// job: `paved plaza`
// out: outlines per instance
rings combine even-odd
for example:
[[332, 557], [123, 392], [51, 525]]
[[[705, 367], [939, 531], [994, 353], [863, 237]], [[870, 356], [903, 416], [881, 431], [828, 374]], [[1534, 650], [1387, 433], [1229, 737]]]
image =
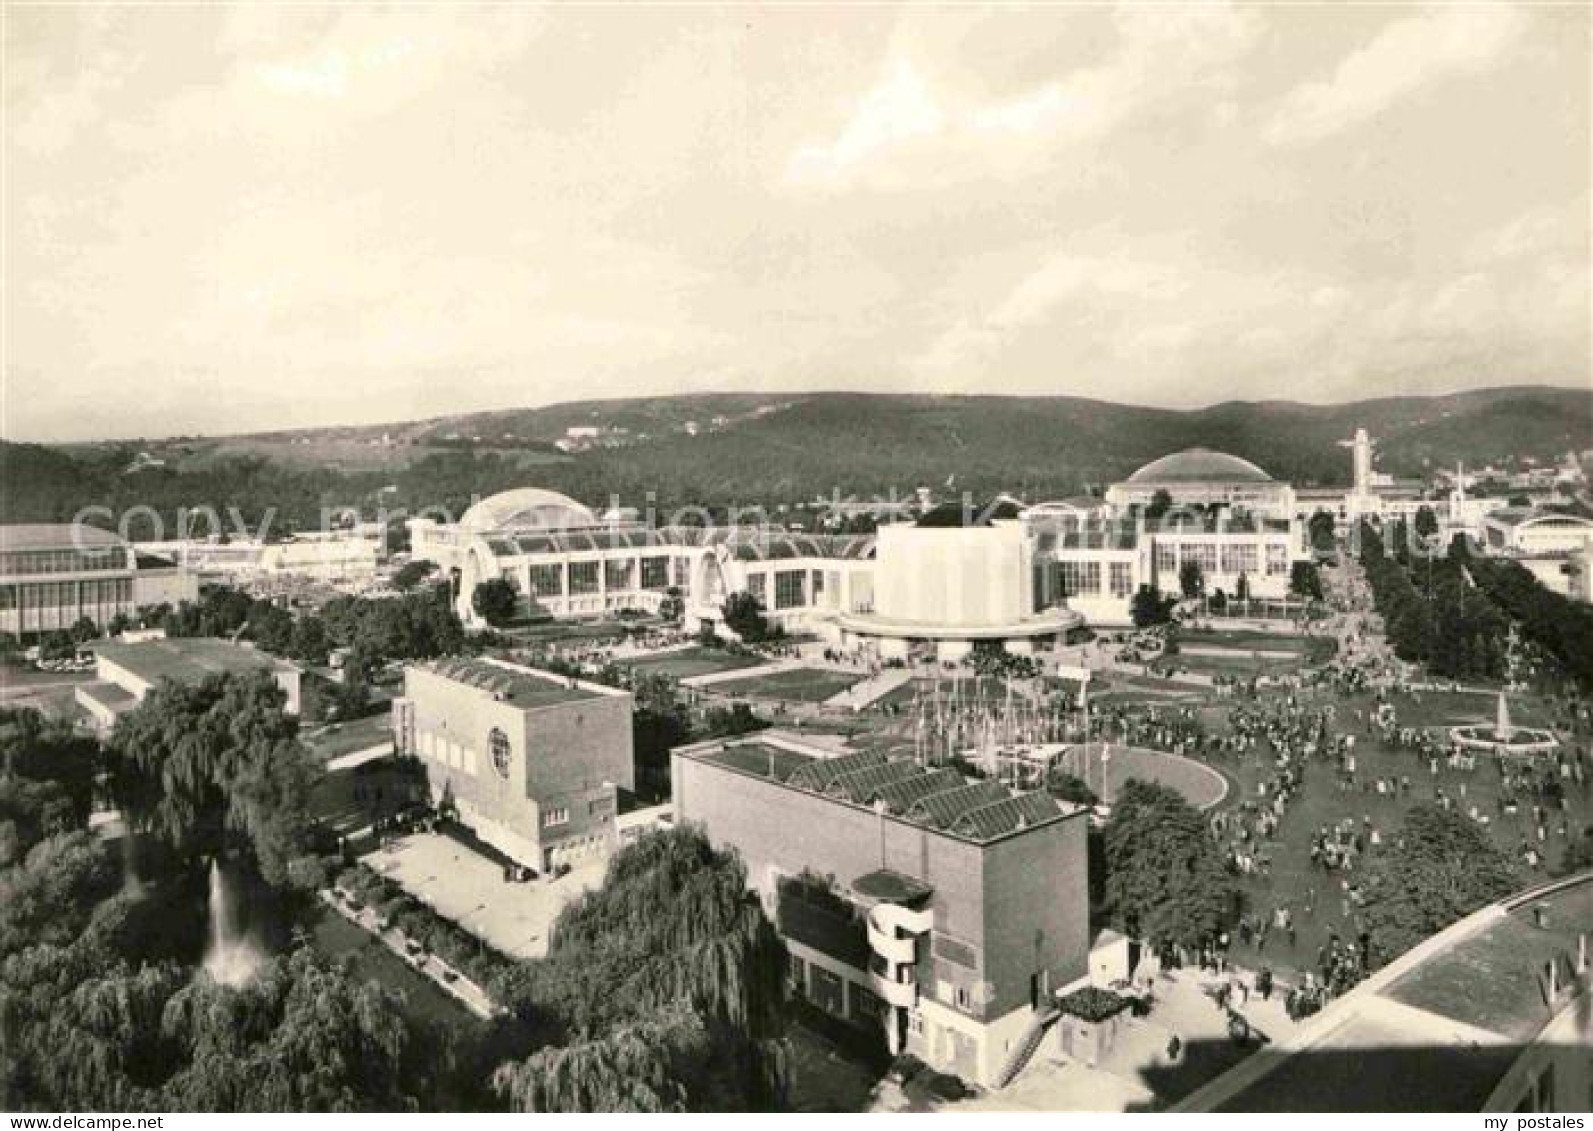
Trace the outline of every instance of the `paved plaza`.
[[552, 926], [563, 906], [583, 892], [601, 885], [605, 864], [601, 859], [584, 863], [558, 879], [543, 878], [523, 883], [505, 882], [501, 866], [446, 835], [418, 833], [396, 839], [363, 859], [366, 864], [396, 882], [416, 898], [506, 954], [528, 959], [545, 955]]

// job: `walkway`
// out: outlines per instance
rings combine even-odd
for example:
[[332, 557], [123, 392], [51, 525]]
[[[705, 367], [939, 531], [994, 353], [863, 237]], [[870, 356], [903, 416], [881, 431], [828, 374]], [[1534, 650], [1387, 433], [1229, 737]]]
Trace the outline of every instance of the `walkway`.
[[875, 674], [825, 701], [824, 706], [860, 710], [900, 687], [912, 681], [914, 672], [906, 668], [884, 668]]
[[379, 927], [375, 911], [368, 907], [356, 913], [346, 906], [332, 891], [323, 889], [318, 893], [322, 901], [346, 919], [383, 942], [391, 951], [413, 968], [430, 979], [482, 1020], [490, 1020], [502, 1010], [483, 989], [463, 974], [435, 955], [413, 956], [408, 951], [408, 939], [402, 930], [395, 928], [383, 932]]

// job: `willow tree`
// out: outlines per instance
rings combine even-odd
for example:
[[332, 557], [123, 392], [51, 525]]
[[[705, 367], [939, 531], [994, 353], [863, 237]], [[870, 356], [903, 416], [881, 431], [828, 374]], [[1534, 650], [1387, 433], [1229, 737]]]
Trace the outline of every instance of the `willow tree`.
[[215, 856], [231, 843], [245, 843], [252, 851], [266, 879], [275, 884], [285, 882], [288, 862], [299, 853], [308, 831], [308, 796], [319, 771], [297, 738], [297, 721], [284, 711], [284, 694], [267, 675], [211, 677], [196, 685], [163, 684], [116, 724], [108, 751], [118, 803], [136, 831], [150, 834], [192, 859]]
[[[563, 1025], [565, 1058], [548, 1051], [500, 1074], [499, 1090], [519, 1106], [543, 1110], [592, 1110], [549, 1104], [586, 1103], [599, 1092], [616, 1103], [657, 1104], [696, 1110], [765, 1107], [778, 1102], [783, 1074], [784, 982], [787, 959], [783, 942], [747, 887], [745, 868], [738, 855], [716, 851], [697, 829], [677, 828], [646, 836], [612, 858], [603, 884], [566, 907], [555, 924], [547, 956], [524, 971], [529, 1008]], [[619, 1066], [645, 1063], [678, 1086], [627, 1092], [602, 1082]]]

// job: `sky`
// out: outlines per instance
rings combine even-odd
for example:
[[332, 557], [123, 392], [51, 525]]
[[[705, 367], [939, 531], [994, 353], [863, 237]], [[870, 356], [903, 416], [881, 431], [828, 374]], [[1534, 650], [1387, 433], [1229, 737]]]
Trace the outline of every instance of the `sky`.
[[4, 7], [4, 320], [0, 436], [28, 440], [171, 435], [378, 422], [599, 397], [714, 391], [854, 390], [1073, 395], [1183, 408], [1241, 398], [1328, 401], [1519, 383], [1590, 384], [1590, 15], [1585, 5], [1115, 5], [464, 7], [456, 6]]

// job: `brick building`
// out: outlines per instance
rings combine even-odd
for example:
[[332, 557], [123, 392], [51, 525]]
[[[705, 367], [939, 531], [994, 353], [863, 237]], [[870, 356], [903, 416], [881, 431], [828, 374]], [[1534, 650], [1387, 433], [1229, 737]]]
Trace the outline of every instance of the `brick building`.
[[789, 944], [793, 990], [817, 1006], [856, 1025], [883, 1027], [888, 1046], [985, 1086], [997, 1086], [1014, 1060], [1031, 1052], [1055, 992], [1087, 979], [1089, 956], [1086, 811], [1063, 806], [1043, 792], [1016, 793], [993, 781], [969, 781], [949, 768], [926, 769], [909, 759], [890, 760], [875, 752], [840, 754], [768, 732], [753, 740], [706, 742], [672, 752], [675, 818], [702, 826], [713, 843], [740, 851], [753, 884]]
[[632, 699], [630, 693], [493, 659], [446, 659], [405, 669], [405, 694], [393, 703], [394, 736], [398, 751], [419, 757], [426, 765], [434, 802], [451, 801], [461, 820], [484, 841], [516, 860], [541, 871], [614, 847], [619, 790], [633, 790]]

